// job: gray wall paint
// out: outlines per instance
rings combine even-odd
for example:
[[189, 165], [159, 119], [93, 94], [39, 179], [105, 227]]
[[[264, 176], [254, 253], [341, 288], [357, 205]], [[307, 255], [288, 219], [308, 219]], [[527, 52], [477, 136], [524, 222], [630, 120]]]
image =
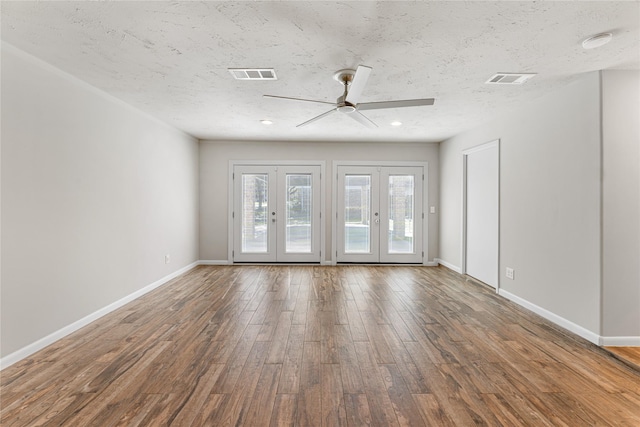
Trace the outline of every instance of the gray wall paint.
[[[298, 142], [226, 142], [200, 141], [200, 257], [204, 260], [227, 260], [228, 202], [228, 169], [230, 160], [325, 160], [326, 168], [322, 177], [332, 176], [332, 161], [352, 160], [357, 161], [416, 161], [429, 162], [429, 171], [428, 206], [437, 206], [438, 196], [438, 144], [404, 143], [370, 143], [322, 142], [318, 143]], [[437, 225], [438, 215], [425, 213], [429, 219], [429, 259], [437, 258], [438, 232]], [[325, 216], [328, 220], [326, 226], [326, 254], [331, 247], [331, 181], [326, 181], [326, 209]], [[323, 259], [331, 259], [323, 254]]]
[[[196, 140], [151, 118], [81, 82], [4, 44], [2, 51], [2, 131], [2, 215], [2, 288], [1, 293], [2, 357], [20, 349], [197, 260], [198, 246], [198, 145]], [[171, 264], [165, 265], [164, 254], [171, 254]]]
[[[599, 73], [589, 73], [551, 95], [535, 100], [518, 111], [507, 114], [485, 125], [459, 135], [442, 143], [440, 149], [440, 206], [440, 258], [453, 265], [460, 266], [461, 248], [461, 228], [462, 150], [496, 139], [501, 139], [500, 264], [500, 287], [507, 291], [595, 333], [600, 331], [600, 100]], [[506, 279], [505, 267], [515, 268], [515, 280]]]
[[603, 111], [603, 328], [602, 335], [619, 337], [630, 336], [640, 337], [640, 119], [640, 71], [604, 71], [602, 75]]

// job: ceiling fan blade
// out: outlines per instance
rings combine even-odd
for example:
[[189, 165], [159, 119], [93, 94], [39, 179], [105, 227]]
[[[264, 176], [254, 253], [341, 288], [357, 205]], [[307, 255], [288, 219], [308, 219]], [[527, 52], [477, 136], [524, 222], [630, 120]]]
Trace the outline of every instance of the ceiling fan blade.
[[296, 126], [296, 127], [300, 127], [305, 126], [311, 123], [329, 115], [337, 111], [336, 110], [335, 108], [332, 109], [311, 119]]
[[356, 110], [355, 111], [345, 114], [362, 124], [368, 127], [372, 128], [376, 128], [379, 126], [372, 121], [361, 113]]
[[354, 105], [358, 103], [365, 86], [368, 80], [369, 76], [372, 71], [372, 68], [367, 66], [359, 65], [353, 78], [352, 82], [350, 83], [348, 92], [345, 101], [350, 103]]
[[270, 95], [263, 95], [263, 97], [268, 98], [282, 99], [287, 100], [300, 101], [316, 103], [320, 103], [324, 104], [335, 105], [335, 103], [333, 102], [322, 101], [318, 100], [314, 100], [298, 98], [280, 96]]
[[409, 107], [426, 106], [433, 105], [435, 100], [432, 98], [428, 98], [426, 99], [400, 100], [396, 101], [371, 102], [365, 103], [361, 103], [357, 104], [357, 109], [362, 111], [367, 110], [371, 110], [393, 108]]

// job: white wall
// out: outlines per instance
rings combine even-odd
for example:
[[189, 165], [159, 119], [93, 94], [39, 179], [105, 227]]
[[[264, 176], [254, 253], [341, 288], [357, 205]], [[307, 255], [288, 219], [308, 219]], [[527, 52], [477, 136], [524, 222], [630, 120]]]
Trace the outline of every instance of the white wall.
[[[227, 261], [228, 233], [228, 169], [230, 160], [325, 160], [326, 170], [322, 172], [324, 177], [332, 176], [332, 162], [344, 160], [365, 161], [419, 161], [428, 162], [429, 199], [428, 206], [437, 206], [438, 196], [438, 144], [405, 143], [303, 142], [232, 142], [200, 141], [200, 257], [204, 260]], [[430, 260], [437, 257], [438, 233], [437, 225], [438, 214], [428, 214], [429, 229], [428, 255]], [[328, 220], [326, 227], [326, 254], [331, 247], [331, 181], [326, 181], [326, 210], [323, 214]]]
[[[6, 356], [198, 260], [198, 144], [196, 140], [147, 116], [88, 85], [3, 43], [1, 87], [2, 153], [1, 159], [2, 223], [1, 356]], [[165, 266], [164, 255], [171, 254], [171, 263]]]
[[[639, 337], [635, 344], [640, 346], [640, 71], [604, 71], [602, 75], [603, 111], [603, 329], [602, 334], [606, 337]], [[613, 341], [608, 344], [625, 344], [621, 341]]]
[[[484, 125], [443, 142], [440, 148], [440, 258], [451, 265], [460, 267], [461, 258], [461, 228], [462, 150], [496, 139], [501, 139], [500, 262], [500, 288], [508, 293], [567, 321], [588, 333], [600, 334], [600, 220], [600, 98], [599, 73], [589, 73], [563, 88]], [[505, 267], [515, 268], [515, 280], [506, 279]]]

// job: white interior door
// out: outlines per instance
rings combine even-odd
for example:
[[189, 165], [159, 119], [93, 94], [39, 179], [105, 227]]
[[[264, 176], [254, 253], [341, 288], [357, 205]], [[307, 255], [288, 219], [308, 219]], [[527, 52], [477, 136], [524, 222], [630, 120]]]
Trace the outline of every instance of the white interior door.
[[423, 167], [414, 167], [338, 166], [337, 187], [337, 230], [336, 237], [337, 243], [336, 262], [379, 263], [421, 263], [423, 258], [422, 245], [422, 235], [423, 212], [422, 208], [423, 176]]
[[468, 151], [464, 153], [466, 191], [465, 192], [466, 220], [465, 273], [495, 288], [498, 286], [499, 239], [499, 149], [498, 142], [496, 141]]
[[304, 166], [286, 165], [280, 166], [262, 165], [253, 166], [235, 165], [233, 174], [234, 204], [233, 216], [234, 226], [233, 258], [234, 262], [320, 262], [321, 253], [320, 188], [320, 166]]

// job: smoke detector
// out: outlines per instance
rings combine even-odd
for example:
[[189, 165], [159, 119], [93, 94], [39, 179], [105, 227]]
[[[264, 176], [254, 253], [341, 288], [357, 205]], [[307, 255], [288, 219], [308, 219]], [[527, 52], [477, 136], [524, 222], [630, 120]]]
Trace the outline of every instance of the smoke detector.
[[536, 73], [498, 73], [494, 75], [484, 83], [488, 84], [499, 84], [518, 85], [522, 84], [536, 75]]

